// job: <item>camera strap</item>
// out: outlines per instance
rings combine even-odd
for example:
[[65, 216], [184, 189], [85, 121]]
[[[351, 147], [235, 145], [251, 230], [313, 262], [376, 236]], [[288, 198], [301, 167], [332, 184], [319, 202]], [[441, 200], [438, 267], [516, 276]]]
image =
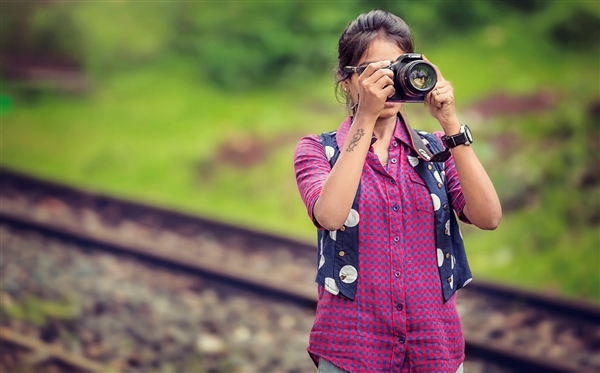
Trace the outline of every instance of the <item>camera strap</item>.
[[[443, 162], [449, 159], [451, 153], [449, 148], [445, 148], [442, 144], [441, 148], [444, 149], [433, 154], [430, 149], [424, 142], [422, 138], [417, 131], [412, 128], [408, 123], [405, 117], [399, 112], [400, 120], [405, 127], [411, 139], [411, 144], [414, 151], [416, 152], [417, 156], [427, 162]], [[432, 148], [439, 148], [432, 145]]]

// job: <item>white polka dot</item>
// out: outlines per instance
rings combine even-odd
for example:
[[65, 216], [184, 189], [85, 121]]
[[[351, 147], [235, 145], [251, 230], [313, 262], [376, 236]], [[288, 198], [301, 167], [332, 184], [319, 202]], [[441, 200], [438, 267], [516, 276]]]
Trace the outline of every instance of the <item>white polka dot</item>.
[[326, 277], [324, 282], [325, 288], [329, 293], [336, 295], [339, 293], [339, 289], [333, 278], [329, 277]]
[[450, 276], [449, 284], [451, 289], [453, 289], [453, 275]]
[[455, 257], [452, 254], [451, 259], [451, 269], [454, 269], [456, 261]]
[[432, 193], [431, 196], [433, 204], [434, 210], [435, 211], [439, 210], [440, 206], [441, 208], [441, 203], [440, 199], [437, 195]]
[[463, 238], [462, 233], [460, 227], [458, 227], [458, 231], [461, 238], [462, 240]]
[[324, 264], [325, 262], [325, 258], [323, 254], [323, 238], [321, 238], [320, 243], [320, 259], [318, 268], [320, 269]]
[[434, 175], [435, 179], [439, 182], [437, 183], [442, 183], [442, 179], [438, 171], [436, 170], [434, 173]]
[[407, 157], [410, 164], [410, 165], [414, 167], [418, 165], [419, 163], [419, 159], [416, 157], [408, 155], [410, 156]]
[[446, 175], [445, 171], [443, 171], [442, 170], [441, 175], [443, 181], [446, 177]]
[[332, 240], [333, 239], [335, 242], [336, 240], [336, 235], [337, 231], [330, 231], [329, 234]]
[[428, 145], [429, 144], [428, 140], [424, 139], [422, 139], [423, 144]]
[[418, 151], [424, 159], [429, 160], [431, 159], [430, 155], [423, 149], [418, 149]]
[[429, 133], [425, 131], [420, 130], [420, 131], [417, 132], [424, 135], [428, 135]]
[[444, 258], [443, 251], [439, 248], [437, 248], [437, 257], [438, 267], [441, 267], [443, 264]]
[[450, 228], [450, 220], [448, 220], [445, 224], [445, 232], [447, 235], [451, 235]]
[[344, 225], [348, 227], [353, 227], [357, 225], [359, 221], [359, 214], [356, 210], [352, 209], [351, 210], [347, 219]]
[[356, 268], [350, 265], [345, 265], [347, 266], [342, 267], [340, 271], [340, 279], [345, 283], [352, 283], [357, 280], [358, 274]]
[[474, 278], [470, 278], [468, 279], [464, 282], [463, 287], [469, 284], [473, 279]]
[[328, 160], [331, 160], [335, 152], [334, 148], [330, 146], [325, 146], [325, 152]]

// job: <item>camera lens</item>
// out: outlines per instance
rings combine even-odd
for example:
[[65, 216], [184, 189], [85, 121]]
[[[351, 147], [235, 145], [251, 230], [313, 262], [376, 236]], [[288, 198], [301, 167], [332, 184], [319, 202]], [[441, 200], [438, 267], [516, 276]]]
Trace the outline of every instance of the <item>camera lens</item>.
[[423, 90], [427, 90], [431, 88], [435, 85], [433, 77], [435, 76], [435, 73], [431, 67], [427, 65], [422, 64], [418, 64], [412, 68], [409, 72], [408, 78], [412, 86], [418, 89]]
[[402, 85], [407, 95], [410, 96], [422, 95], [432, 90], [437, 82], [437, 75], [432, 65], [425, 61], [420, 60], [411, 62], [404, 66], [401, 70], [399, 76]]

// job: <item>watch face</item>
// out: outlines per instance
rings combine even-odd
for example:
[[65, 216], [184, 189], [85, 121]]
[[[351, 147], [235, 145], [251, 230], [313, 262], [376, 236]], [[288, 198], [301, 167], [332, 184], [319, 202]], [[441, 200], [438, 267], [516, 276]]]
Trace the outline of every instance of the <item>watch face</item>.
[[464, 132], [469, 143], [471, 143], [473, 142], [473, 138], [469, 127], [466, 125], [464, 125]]

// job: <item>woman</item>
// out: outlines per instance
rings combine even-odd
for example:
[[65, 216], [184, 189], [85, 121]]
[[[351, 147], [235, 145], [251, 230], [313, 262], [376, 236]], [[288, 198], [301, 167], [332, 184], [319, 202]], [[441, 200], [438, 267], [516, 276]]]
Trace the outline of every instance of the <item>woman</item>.
[[400, 55], [414, 52], [410, 29], [403, 20], [388, 12], [377, 10], [361, 15], [349, 25], [341, 36], [338, 47], [337, 87], [341, 89], [353, 113], [333, 132], [304, 137], [297, 146], [295, 154], [295, 171], [300, 194], [319, 233], [318, 268], [319, 300], [308, 351], [321, 372], [461, 372], [464, 358], [464, 339], [455, 301], [455, 292], [471, 280], [465, 253], [455, 216], [482, 229], [496, 229], [501, 219], [501, 207], [493, 185], [470, 145], [470, 131], [457, 119], [452, 85], [437, 70], [437, 86], [423, 99], [430, 113], [440, 124], [442, 131], [431, 134], [413, 131], [401, 113], [403, 103], [386, 101], [394, 95], [393, 72], [387, 67]]

